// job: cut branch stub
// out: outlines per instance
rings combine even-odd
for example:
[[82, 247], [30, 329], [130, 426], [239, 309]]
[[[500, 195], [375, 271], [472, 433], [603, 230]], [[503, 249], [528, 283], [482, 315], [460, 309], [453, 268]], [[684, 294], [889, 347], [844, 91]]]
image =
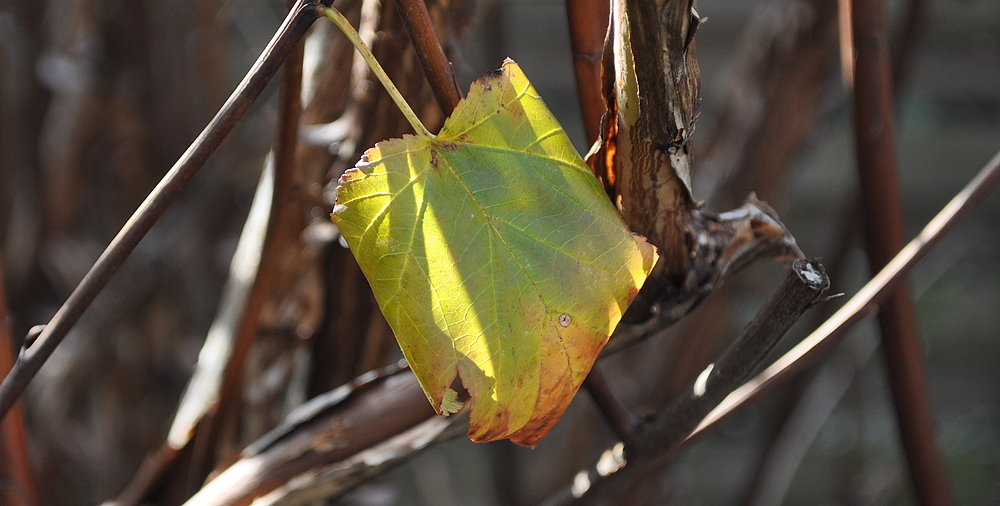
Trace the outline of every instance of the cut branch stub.
[[693, 37], [699, 22], [692, 0], [615, 0], [612, 5], [611, 31], [605, 49], [605, 94], [608, 110], [602, 130], [602, 148], [592, 163], [632, 231], [647, 237], [659, 250], [661, 261], [669, 272], [680, 275], [686, 271], [687, 248], [684, 234], [694, 205], [690, 185], [690, 139], [699, 102], [700, 73], [694, 54]]

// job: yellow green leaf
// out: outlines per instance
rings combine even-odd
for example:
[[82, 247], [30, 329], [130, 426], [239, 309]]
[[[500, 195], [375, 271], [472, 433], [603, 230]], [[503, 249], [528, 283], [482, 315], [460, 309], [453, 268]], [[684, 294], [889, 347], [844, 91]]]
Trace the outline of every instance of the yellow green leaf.
[[535, 445], [562, 415], [655, 261], [655, 251], [644, 239], [629, 232], [600, 185], [516, 63], [508, 60], [503, 68], [477, 80], [437, 136], [411, 135], [379, 143], [367, 151], [356, 167], [345, 172], [339, 182], [333, 218], [352, 249], [412, 369], [434, 408], [441, 414], [457, 409], [457, 399], [445, 397], [458, 374], [471, 399], [470, 438], [478, 442], [506, 438], [523, 445]]

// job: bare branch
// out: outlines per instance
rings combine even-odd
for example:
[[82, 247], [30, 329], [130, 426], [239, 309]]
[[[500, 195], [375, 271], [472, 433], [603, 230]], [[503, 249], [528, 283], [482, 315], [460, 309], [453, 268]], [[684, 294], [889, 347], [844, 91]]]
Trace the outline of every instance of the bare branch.
[[437, 36], [429, 13], [424, 0], [396, 0], [403, 23], [410, 38], [416, 49], [416, 53], [437, 101], [445, 116], [450, 115], [462, 97], [454, 71], [444, 52]]
[[[885, 4], [880, 0], [852, 0], [851, 21], [856, 56], [853, 87], [854, 127], [860, 186], [866, 224], [866, 239], [870, 271], [874, 273], [886, 265], [905, 244], [902, 205], [896, 164], [891, 66]], [[901, 437], [918, 503], [924, 506], [943, 506], [952, 504], [946, 470], [935, 441], [932, 415], [923, 364], [923, 355], [907, 281], [903, 278], [888, 296], [878, 316], [887, 371]]]
[[596, 362], [582, 385], [588, 392], [600, 411], [619, 439], [626, 443], [633, 442], [643, 428], [644, 424], [640, 418], [631, 412], [616, 399], [597, 363]]
[[569, 27], [574, 69], [578, 98], [588, 145], [592, 144], [599, 138], [601, 119], [607, 109], [603, 96], [601, 75], [602, 67], [602, 58], [610, 13], [610, 2], [606, 0], [565, 0]]
[[266, 495], [254, 500], [254, 506], [298, 506], [337, 498], [362, 483], [412, 458], [433, 445], [464, 435], [468, 426], [468, 410], [449, 417], [432, 417], [404, 432], [344, 460], [325, 466], [318, 466], [290, 479], [284, 484]]

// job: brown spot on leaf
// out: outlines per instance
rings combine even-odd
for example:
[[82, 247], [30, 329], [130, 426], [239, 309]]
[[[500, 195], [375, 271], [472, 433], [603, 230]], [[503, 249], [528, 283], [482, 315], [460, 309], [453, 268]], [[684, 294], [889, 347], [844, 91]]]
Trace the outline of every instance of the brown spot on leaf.
[[559, 323], [562, 327], [568, 327], [572, 321], [572, 320], [571, 316], [566, 313], [562, 313], [559, 317], [558, 319]]

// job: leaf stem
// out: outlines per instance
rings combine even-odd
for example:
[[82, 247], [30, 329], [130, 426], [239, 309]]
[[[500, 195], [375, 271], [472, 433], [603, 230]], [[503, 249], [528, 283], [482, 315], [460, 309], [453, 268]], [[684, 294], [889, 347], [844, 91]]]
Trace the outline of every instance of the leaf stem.
[[358, 33], [344, 16], [337, 9], [320, 5], [317, 9], [318, 13], [330, 20], [343, 32], [366, 61], [369, 66], [418, 135], [434, 137], [423, 124], [392, 82], [372, 53], [362, 40]]

